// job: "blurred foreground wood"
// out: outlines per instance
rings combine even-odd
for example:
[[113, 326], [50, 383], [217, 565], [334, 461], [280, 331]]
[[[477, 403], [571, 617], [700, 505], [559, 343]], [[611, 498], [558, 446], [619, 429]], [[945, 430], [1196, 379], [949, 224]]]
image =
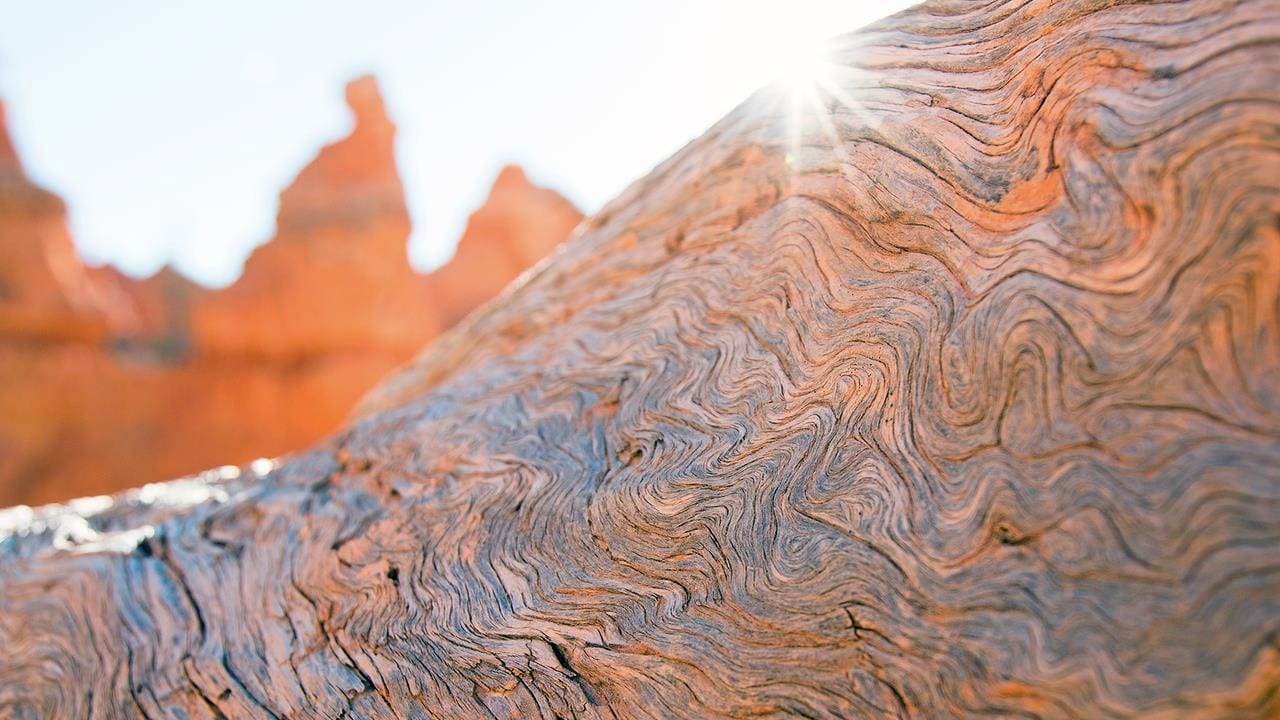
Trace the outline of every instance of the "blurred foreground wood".
[[1280, 716], [1280, 3], [931, 3], [838, 42], [833, 87], [765, 89], [606, 208], [532, 277], [444, 338], [368, 400], [362, 419], [330, 442], [273, 467], [229, 471], [70, 506], [7, 510], [0, 567], [0, 714], [17, 717], [1131, 717]]

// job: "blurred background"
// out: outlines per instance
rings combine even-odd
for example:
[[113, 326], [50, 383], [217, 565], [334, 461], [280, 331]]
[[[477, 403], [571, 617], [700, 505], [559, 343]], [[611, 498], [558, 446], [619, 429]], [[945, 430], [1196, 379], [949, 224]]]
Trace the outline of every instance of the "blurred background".
[[307, 0], [203, 3], [114, 0], [38, 3], [0, 1], [0, 507], [111, 491], [305, 447], [337, 428], [372, 385], [552, 251], [580, 221], [822, 43], [909, 4], [793, 0], [789, 2], [422, 2]]

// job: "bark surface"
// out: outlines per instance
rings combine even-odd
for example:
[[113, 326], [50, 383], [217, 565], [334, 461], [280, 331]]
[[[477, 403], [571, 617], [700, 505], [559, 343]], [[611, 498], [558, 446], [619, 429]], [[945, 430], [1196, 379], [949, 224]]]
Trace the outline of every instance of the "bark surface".
[[1280, 716], [1280, 4], [1274, 1], [1082, 2], [930, 3], [837, 42], [835, 84], [809, 93], [768, 87], [621, 196], [521, 284], [465, 322], [369, 399], [361, 419], [331, 441], [276, 467], [228, 471], [69, 506], [8, 510], [0, 563], [0, 714], [16, 717], [1130, 717]]

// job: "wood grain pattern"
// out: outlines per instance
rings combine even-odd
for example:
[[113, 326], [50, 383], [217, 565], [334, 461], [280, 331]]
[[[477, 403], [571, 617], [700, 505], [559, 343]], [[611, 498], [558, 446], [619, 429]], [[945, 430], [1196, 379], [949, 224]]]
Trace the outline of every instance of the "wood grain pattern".
[[332, 441], [268, 471], [201, 477], [76, 506], [10, 510], [0, 558], [0, 714], [18, 717], [1262, 717], [1280, 715], [1280, 2], [1082, 2], [929, 3], [839, 42], [840, 90], [794, 128], [788, 93], [767, 88], [626, 192], [521, 285], [468, 320], [370, 398], [361, 418]]

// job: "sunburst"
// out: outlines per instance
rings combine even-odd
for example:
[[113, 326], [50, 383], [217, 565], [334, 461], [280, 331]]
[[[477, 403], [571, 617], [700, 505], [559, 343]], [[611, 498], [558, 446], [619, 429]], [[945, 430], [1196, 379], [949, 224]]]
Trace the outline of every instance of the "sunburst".
[[782, 60], [772, 86], [785, 106], [788, 140], [788, 164], [795, 162], [807, 141], [810, 128], [817, 127], [841, 162], [847, 159], [840, 129], [836, 121], [838, 115], [846, 115], [866, 126], [875, 123], [864, 105], [849, 92], [848, 87], [857, 86], [866, 72], [836, 61], [830, 46], [824, 43], [816, 49], [797, 53]]

